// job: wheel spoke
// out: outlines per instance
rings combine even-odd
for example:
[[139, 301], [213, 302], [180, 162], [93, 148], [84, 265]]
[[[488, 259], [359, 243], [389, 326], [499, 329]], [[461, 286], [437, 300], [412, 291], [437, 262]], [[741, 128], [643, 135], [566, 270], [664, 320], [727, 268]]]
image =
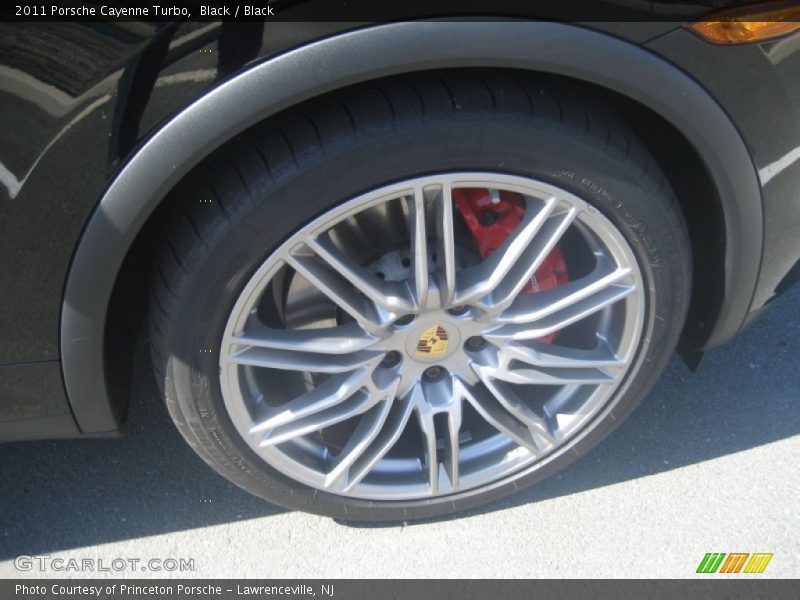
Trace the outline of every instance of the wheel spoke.
[[399, 436], [403, 429], [397, 430], [399, 423], [390, 421], [398, 386], [400, 382], [399, 377], [389, 385], [381, 394], [383, 399], [365, 413], [335, 460], [331, 462], [331, 467], [325, 478], [325, 487], [345, 491], [349, 489], [369, 473], [369, 469], [353, 472], [351, 467], [360, 460], [362, 468], [368, 461], [362, 460], [371, 448], [373, 453], [378, 449], [385, 447], [376, 441], [384, 430], [389, 428], [391, 438], [395, 433]]
[[433, 418], [431, 414], [425, 414], [418, 412], [418, 418], [424, 441], [424, 463], [426, 470], [427, 481], [432, 494], [437, 494], [439, 486], [439, 468], [437, 452], [437, 441], [435, 431]]
[[353, 483], [347, 479], [351, 465], [363, 454], [380, 432], [391, 408], [392, 400], [384, 400], [367, 411], [351, 435], [346, 445], [333, 463], [332, 467], [326, 476], [325, 487], [343, 490]]
[[[512, 305], [495, 319], [499, 323], [530, 323], [550, 316], [586, 300], [594, 300], [598, 306], [597, 310], [604, 308], [607, 297], [604, 292], [613, 291], [612, 296], [623, 290], [634, 291], [635, 287], [632, 282], [631, 269], [627, 267], [614, 267], [605, 259], [600, 259], [598, 265], [590, 274], [557, 287], [533, 294], [525, 294], [516, 298]], [[591, 308], [593, 302], [589, 302], [584, 306]]]
[[610, 347], [607, 341], [598, 336], [596, 347], [590, 350], [577, 349], [558, 346], [533, 340], [525, 343], [513, 342], [502, 348], [502, 355], [510, 359], [517, 360], [536, 367], [547, 368], [610, 368], [623, 367], [626, 363], [617, 357]]
[[[558, 204], [557, 198], [550, 198], [541, 205], [535, 200], [527, 199], [525, 216], [510, 236], [491, 255], [478, 265], [463, 270], [459, 275], [459, 281], [455, 296], [455, 304], [471, 304], [495, 291], [528, 251], [537, 235], [554, 212]], [[539, 243], [530, 251], [535, 254]], [[520, 268], [525, 271], [527, 265]], [[517, 273], [517, 277], [511, 279], [521, 279]]]
[[573, 208], [550, 216], [536, 233], [534, 238], [509, 270], [507, 274], [487, 296], [475, 303], [490, 315], [497, 315], [508, 307], [531, 280], [534, 275], [544, 261], [560, 240], [565, 232], [574, 221], [577, 214], [577, 209]]
[[488, 423], [497, 430], [506, 435], [519, 445], [526, 448], [535, 454], [539, 454], [539, 449], [529, 429], [511, 417], [491, 395], [488, 391], [477, 386], [468, 388], [463, 386], [463, 396]]
[[345, 354], [366, 349], [378, 342], [378, 338], [367, 333], [355, 323], [348, 323], [335, 327], [303, 329], [275, 329], [267, 327], [260, 322], [256, 321], [247, 325], [244, 331], [234, 336], [230, 342], [251, 347], [298, 352], [306, 352], [322, 354]]
[[517, 443], [537, 455], [555, 443], [555, 439], [545, 420], [537, 415], [520, 400], [514, 393], [493, 381], [486, 373], [479, 373], [484, 384], [483, 388], [475, 386], [471, 388], [463, 387], [464, 396], [486, 421], [496, 429], [505, 434]]
[[298, 245], [286, 259], [288, 264], [304, 277], [321, 292], [356, 320], [366, 331], [375, 332], [381, 329], [395, 318], [414, 311], [415, 305], [407, 286], [403, 283], [383, 281], [336, 248], [329, 235], [325, 234], [315, 239], [310, 238]]
[[567, 369], [559, 369], [516, 367], [493, 372], [492, 374], [494, 378], [510, 383], [519, 384], [556, 385], [608, 384], [616, 381], [616, 375], [600, 369], [581, 369], [577, 368]]
[[334, 407], [349, 399], [366, 385], [370, 373], [370, 369], [360, 369], [350, 373], [332, 376], [311, 390], [281, 406], [276, 407], [262, 406], [254, 418], [254, 423], [249, 431], [250, 435], [272, 430]]
[[325, 480], [325, 487], [345, 492], [349, 490], [361, 481], [397, 441], [405, 428], [411, 411], [411, 403], [407, 400], [394, 399], [400, 380], [396, 380], [385, 392], [385, 398], [365, 414], [340, 453], [333, 462]]
[[[449, 380], [429, 385], [417, 383], [410, 394], [423, 436], [423, 463], [429, 485], [435, 490], [441, 490], [440, 463], [444, 468], [451, 492], [459, 487], [459, 436], [462, 418], [462, 399], [456, 386]], [[441, 450], [439, 446], [440, 437], [443, 443]], [[441, 417], [437, 431], [437, 421]]]
[[383, 281], [336, 248], [328, 235], [323, 235], [315, 239], [309, 239], [306, 243], [323, 261], [373, 303], [388, 312], [405, 314], [414, 310], [414, 302], [409, 296], [407, 288], [402, 283]]
[[399, 283], [383, 281], [337, 249], [333, 244], [329, 236], [325, 235], [315, 239], [308, 239], [307, 244], [322, 260], [366, 297], [378, 306], [389, 312], [411, 312], [414, 308], [413, 300], [409, 297], [406, 287]]
[[441, 301], [441, 305], [446, 307], [452, 305], [456, 287], [456, 267], [452, 188], [449, 183], [441, 186], [440, 190], [436, 197], [436, 227], [437, 237], [436, 241], [437, 255], [437, 284]]
[[255, 347], [249, 347], [229, 355], [229, 360], [233, 363], [258, 367], [296, 371], [323, 373], [339, 373], [351, 371], [357, 368], [377, 364], [385, 354], [385, 352], [366, 350], [337, 355], [312, 352], [278, 350], [270, 348]]
[[366, 331], [375, 332], [383, 328], [385, 320], [385, 316], [381, 314], [376, 305], [354, 290], [339, 274], [316, 261], [312, 255], [295, 254], [287, 256], [286, 262], [317, 289], [341, 309], [348, 314]]
[[625, 298], [637, 290], [631, 276], [631, 271], [628, 267], [615, 269], [609, 273], [601, 274], [603, 270], [597, 270], [592, 274], [561, 286], [533, 294], [525, 294], [517, 298], [512, 305], [494, 320], [501, 326], [485, 333], [485, 337], [491, 341], [518, 340], [541, 338], [556, 332], [601, 310]]
[[416, 187], [412, 198], [407, 198], [409, 213], [409, 224], [411, 244], [410, 250], [416, 303], [419, 308], [425, 307], [427, 302], [429, 287], [428, 252], [427, 241], [426, 208], [425, 196], [422, 187]]
[[[366, 412], [388, 396], [388, 389], [379, 390], [367, 379], [364, 386], [357, 389], [354, 393], [350, 394], [345, 391], [343, 395], [348, 395], [345, 399], [333, 403], [325, 402], [326, 407], [304, 415], [293, 415], [289, 421], [266, 431], [259, 443], [260, 447], [271, 446], [312, 432], [316, 432]], [[395, 381], [392, 385], [397, 386]]]
[[520, 343], [510, 343], [499, 350], [499, 366], [491, 372], [493, 377], [510, 383], [523, 384], [556, 385], [607, 384], [616, 382], [625, 362], [616, 358], [605, 343], [600, 343], [594, 350], [584, 350], [554, 347], [542, 343], [527, 345]]
[[445, 471], [450, 481], [452, 490], [457, 490], [459, 487], [460, 435], [460, 430], [462, 421], [461, 398], [457, 397], [454, 402], [453, 408], [447, 412], [447, 428], [445, 432], [445, 444], [444, 463]]
[[533, 434], [539, 444], [543, 440], [545, 446], [553, 445], [556, 441], [546, 420], [540, 416], [525, 403], [509, 385], [492, 377], [489, 371], [478, 372], [484, 384], [503, 407], [515, 418], [524, 424]]

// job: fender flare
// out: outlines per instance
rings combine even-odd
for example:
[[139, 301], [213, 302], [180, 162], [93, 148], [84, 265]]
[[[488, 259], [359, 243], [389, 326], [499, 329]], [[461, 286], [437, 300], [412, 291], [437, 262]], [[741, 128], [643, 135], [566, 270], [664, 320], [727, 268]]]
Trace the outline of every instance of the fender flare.
[[139, 230], [170, 189], [205, 156], [238, 133], [273, 114], [312, 97], [362, 81], [426, 69], [468, 67], [504, 67], [559, 74], [603, 86], [632, 99], [661, 115], [685, 136], [701, 156], [722, 202], [726, 232], [724, 303], [708, 344], [713, 346], [729, 339], [739, 330], [748, 313], [759, 269], [763, 243], [763, 218], [760, 187], [752, 159], [738, 131], [717, 102], [693, 79], [661, 58], [636, 45], [577, 26], [546, 22], [434, 22], [382, 24], [316, 41], [260, 63], [223, 82], [182, 110], [141, 145], [109, 184], [86, 225], [73, 257], [66, 282], [61, 315], [60, 349], [65, 386], [78, 425], [85, 434], [117, 430], [120, 425], [111, 405], [104, 359], [105, 322], [114, 282], [124, 259]]

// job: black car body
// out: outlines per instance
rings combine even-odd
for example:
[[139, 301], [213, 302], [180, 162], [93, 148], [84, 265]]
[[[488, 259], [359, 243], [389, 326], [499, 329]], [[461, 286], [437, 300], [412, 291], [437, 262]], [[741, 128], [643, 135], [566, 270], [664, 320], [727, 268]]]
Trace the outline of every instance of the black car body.
[[686, 2], [670, 20], [615, 22], [556, 22], [531, 20], [524, 13], [491, 20], [466, 11], [457, 18], [416, 20], [425, 13], [396, 14], [394, 23], [309, 22], [285, 20], [278, 22], [7, 22], [0, 25], [0, 273], [0, 440], [114, 435], [123, 430], [135, 337], [143, 317], [151, 252], [147, 238], [159, 224], [159, 206], [169, 191], [206, 155], [253, 124], [302, 101], [360, 82], [426, 69], [502, 68], [534, 71], [576, 82], [624, 118], [662, 165], [675, 190], [688, 224], [695, 267], [691, 304], [679, 347], [684, 358], [695, 364], [703, 353], [730, 340], [799, 277], [800, 249], [800, 32], [759, 43], [720, 45], [709, 43], [682, 25], [709, 12], [706, 2]]

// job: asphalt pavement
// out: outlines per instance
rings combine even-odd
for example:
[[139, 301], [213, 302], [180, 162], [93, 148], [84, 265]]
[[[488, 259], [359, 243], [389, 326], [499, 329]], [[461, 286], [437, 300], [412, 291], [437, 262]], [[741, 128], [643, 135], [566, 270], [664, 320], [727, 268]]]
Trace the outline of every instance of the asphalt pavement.
[[[450, 518], [390, 525], [349, 523], [281, 509], [246, 493], [215, 474], [183, 443], [158, 397], [143, 350], [140, 354], [125, 435], [120, 439], [28, 442], [0, 445], [0, 577], [164, 576], [284, 578], [375, 577], [691, 577], [706, 552], [773, 552], [773, 557], [762, 577], [799, 577], [800, 569], [800, 290], [795, 290], [736, 341], [709, 353], [696, 374], [674, 358], [651, 394], [627, 422], [589, 454], [554, 477], [501, 502]], [[67, 559], [94, 559], [95, 569], [116, 559], [191, 559], [194, 571], [141, 571], [141, 567], [99, 572], [18, 571], [14, 559], [21, 554]]]

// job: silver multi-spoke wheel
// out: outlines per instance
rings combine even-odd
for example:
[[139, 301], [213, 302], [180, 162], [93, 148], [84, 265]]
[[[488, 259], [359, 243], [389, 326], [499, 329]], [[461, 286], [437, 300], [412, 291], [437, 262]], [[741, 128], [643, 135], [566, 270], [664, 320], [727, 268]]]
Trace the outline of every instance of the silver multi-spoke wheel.
[[[220, 352], [221, 387], [224, 403], [239, 434], [262, 459], [289, 478], [317, 489], [355, 498], [379, 500], [406, 500], [449, 494], [503, 480], [564, 452], [579, 439], [589, 422], [608, 410], [636, 354], [643, 326], [645, 297], [638, 263], [621, 233], [607, 218], [573, 194], [536, 180], [497, 173], [463, 172], [428, 176], [392, 184], [349, 200], [297, 231], [265, 260], [241, 293], [228, 319]], [[514, 194], [525, 212], [506, 239], [487, 257], [478, 253], [453, 196], [474, 189], [487, 190], [496, 201], [500, 194]], [[538, 270], [556, 248], [568, 256], [570, 280], [546, 289], [531, 289]]]
[[610, 105], [565, 80], [516, 71], [450, 69], [374, 80], [316, 98], [257, 124], [213, 153], [173, 192], [153, 284], [149, 315], [154, 371], [179, 432], [208, 464], [240, 487], [282, 506], [350, 520], [408, 520], [454, 513], [509, 496], [561, 470], [596, 445], [629, 416], [663, 370], [681, 335], [691, 296], [691, 246], [681, 207], [657, 161]]

